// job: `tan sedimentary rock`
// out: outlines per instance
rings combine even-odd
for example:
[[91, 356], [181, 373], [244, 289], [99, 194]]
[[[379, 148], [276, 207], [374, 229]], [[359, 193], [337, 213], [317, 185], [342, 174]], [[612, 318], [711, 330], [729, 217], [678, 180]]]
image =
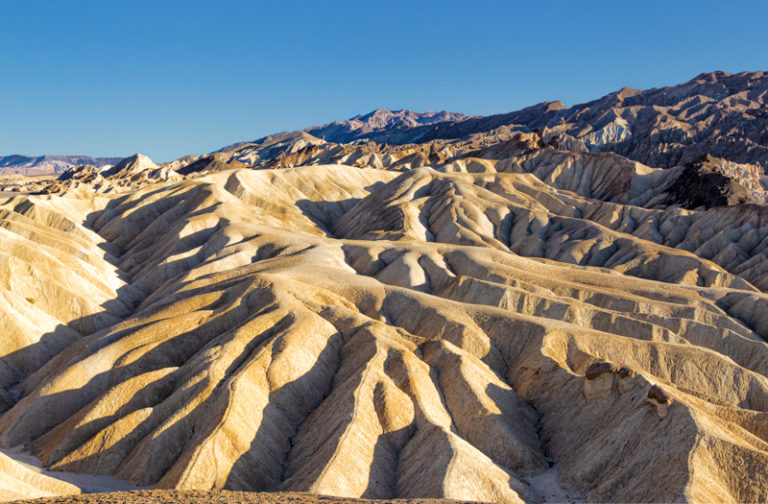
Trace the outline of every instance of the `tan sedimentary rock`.
[[66, 482], [37, 470], [4, 454], [0, 454], [0, 500], [7, 501], [17, 501], [21, 499], [26, 499], [48, 497], [64, 495], [76, 495], [80, 493], [80, 487]]
[[[338, 165], [226, 170], [155, 180], [143, 176], [159, 167], [134, 159], [138, 184], [96, 196], [76, 190], [60, 195], [20, 195], [0, 200], [0, 256], [5, 263], [0, 293], [8, 301], [0, 313], [8, 327], [0, 363], [5, 412], [0, 419], [0, 447], [25, 447], [52, 470], [112, 476], [139, 486], [164, 488], [303, 491], [347, 497], [432, 497], [501, 502], [543, 502], [562, 490], [592, 502], [759, 501], [768, 499], [768, 345], [768, 297], [763, 291], [765, 224], [761, 205], [684, 209], [664, 203], [676, 172], [653, 169], [611, 154], [567, 153], [538, 145], [534, 134], [516, 134], [486, 149], [473, 149], [442, 163], [399, 171]], [[536, 484], [546, 471], [557, 471], [555, 490]], [[64, 490], [42, 483], [38, 487], [53, 494]]]

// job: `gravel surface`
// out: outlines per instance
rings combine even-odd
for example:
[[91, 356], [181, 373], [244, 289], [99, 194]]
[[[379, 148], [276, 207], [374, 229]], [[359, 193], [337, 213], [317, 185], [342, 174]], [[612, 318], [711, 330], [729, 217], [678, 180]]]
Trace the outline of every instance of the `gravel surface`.
[[244, 492], [222, 491], [206, 492], [194, 491], [158, 490], [139, 490], [135, 491], [108, 493], [100, 493], [26, 500], [18, 503], [25, 504], [278, 504], [347, 504], [358, 503], [365, 504], [388, 503], [417, 504], [454, 504], [461, 501], [437, 499], [418, 499], [374, 500], [342, 498], [300, 493], [280, 492]]

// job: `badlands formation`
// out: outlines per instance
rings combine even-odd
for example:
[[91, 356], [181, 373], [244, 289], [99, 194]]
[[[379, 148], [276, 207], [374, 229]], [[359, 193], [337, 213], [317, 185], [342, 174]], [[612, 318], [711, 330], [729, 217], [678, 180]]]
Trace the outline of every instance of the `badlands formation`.
[[347, 498], [438, 498], [500, 502], [765, 502], [768, 498], [768, 222], [765, 185], [768, 75], [713, 73], [677, 87], [646, 91], [626, 90], [571, 109], [553, 103], [489, 118], [380, 111], [348, 121], [229, 146], [217, 152], [158, 165], [140, 154], [106, 168], [79, 165], [54, 178], [13, 183], [0, 198], [1, 321], [5, 330], [0, 345], [0, 496], [10, 499], [74, 494], [96, 488], [307, 492]]

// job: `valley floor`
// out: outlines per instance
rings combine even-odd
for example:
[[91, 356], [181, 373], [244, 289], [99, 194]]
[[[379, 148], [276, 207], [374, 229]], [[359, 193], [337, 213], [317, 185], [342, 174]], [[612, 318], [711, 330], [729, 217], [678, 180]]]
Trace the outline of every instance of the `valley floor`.
[[415, 499], [375, 500], [340, 498], [303, 493], [285, 492], [246, 492], [224, 491], [207, 492], [195, 491], [160, 490], [140, 490], [136, 491], [84, 495], [37, 499], [21, 501], [26, 504], [278, 504], [350, 504], [354, 503], [367, 504], [387, 503], [416, 504], [446, 504], [462, 502], [453, 500], [439, 499]]

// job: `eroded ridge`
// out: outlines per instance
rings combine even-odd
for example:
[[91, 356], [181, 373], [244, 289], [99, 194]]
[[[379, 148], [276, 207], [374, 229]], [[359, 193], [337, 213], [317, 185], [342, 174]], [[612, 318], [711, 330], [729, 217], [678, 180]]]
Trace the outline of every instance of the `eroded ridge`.
[[[620, 203], [621, 196], [601, 199], [523, 170], [414, 169], [402, 172], [334, 165], [269, 170], [228, 170], [97, 198], [75, 193], [64, 196], [20, 196], [2, 201], [2, 230], [19, 243], [4, 252], [9, 262], [54, 277], [45, 300], [72, 300], [64, 313], [60, 304], [33, 303], [53, 324], [23, 333], [45, 335], [60, 324], [64, 337], [53, 346], [24, 341], [5, 352], [7, 411], [0, 419], [0, 445], [30, 450], [49, 470], [110, 476], [143, 487], [189, 490], [281, 490], [367, 498], [444, 498], [501, 502], [542, 502], [563, 495], [591, 501], [758, 501], [766, 499], [768, 364], [766, 297], [745, 270], [679, 244], [703, 234], [710, 211], [679, 211], [653, 228], [641, 223], [670, 211]], [[39, 360], [27, 369], [16, 365], [15, 347]], [[18, 305], [26, 295], [15, 287], [5, 295]], [[765, 236], [765, 228], [755, 220], [753, 236]], [[749, 252], [755, 272], [763, 265]]]

